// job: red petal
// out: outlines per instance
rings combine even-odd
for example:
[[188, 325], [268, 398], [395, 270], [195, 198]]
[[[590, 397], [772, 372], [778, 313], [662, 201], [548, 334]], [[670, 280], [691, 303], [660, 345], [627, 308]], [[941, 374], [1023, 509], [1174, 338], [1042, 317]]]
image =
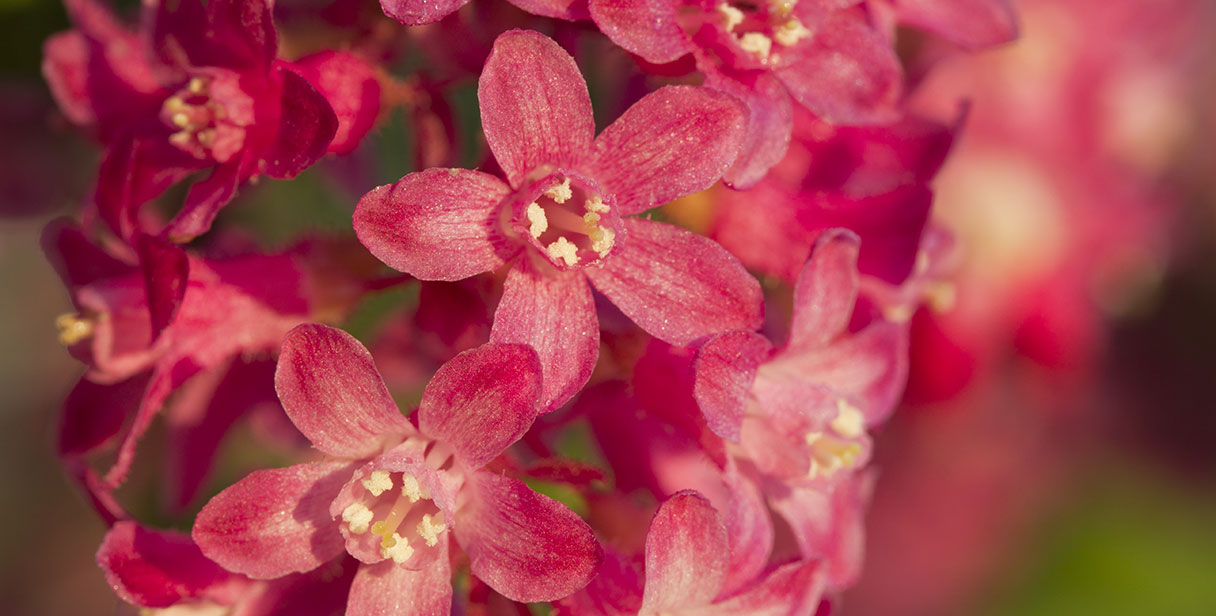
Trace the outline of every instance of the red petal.
[[352, 336], [338, 329], [318, 324], [300, 325], [285, 336], [275, 376], [275, 388], [289, 417], [296, 426], [320, 450], [333, 456], [351, 459], [367, 458], [380, 452], [386, 444], [412, 431], [410, 424], [399, 411], [383, 382], [367, 349]]
[[541, 390], [541, 367], [536, 353], [531, 347], [517, 344], [500, 344], [492, 342], [460, 354], [439, 368], [424, 391], [419, 409], [419, 427], [426, 435], [452, 446], [460, 460], [470, 469], [479, 468], [494, 458], [522, 436], [535, 419]]
[[531, 14], [570, 21], [589, 19], [587, 4], [587, 0], [508, 0], [515, 6]]
[[243, 159], [239, 159], [214, 167], [206, 178], [196, 182], [191, 186], [181, 209], [161, 232], [162, 236], [178, 243], [185, 243], [208, 231], [220, 209], [230, 203], [235, 196], [239, 185], [247, 176]]
[[787, 348], [795, 350], [820, 348], [845, 331], [852, 314], [858, 292], [859, 278], [857, 262], [861, 242], [851, 231], [831, 230], [819, 238], [795, 285], [792, 322]]
[[750, 396], [758, 366], [771, 354], [772, 347], [767, 338], [750, 332], [734, 331], [713, 338], [698, 350], [695, 362], [695, 379], [694, 392], [697, 402], [711, 429], [722, 438], [737, 442], [746, 405]]
[[200, 0], [179, 0], [175, 2], [157, 2], [152, 10], [153, 44], [168, 64], [180, 66], [214, 66], [230, 68], [269, 68], [277, 52], [277, 33], [274, 27], [271, 11], [273, 0], [209, 0], [205, 3]]
[[543, 375], [540, 413], [545, 413], [560, 407], [586, 384], [597, 362], [599, 347], [599, 328], [593, 297], [584, 276], [579, 271], [561, 272], [548, 268], [549, 272], [541, 273], [526, 259], [520, 259], [508, 273], [502, 297], [495, 313], [491, 339], [496, 342], [528, 344], [538, 352]]
[[129, 239], [137, 228], [138, 207], [160, 195], [171, 186], [200, 168], [199, 162], [193, 159], [187, 160], [185, 154], [169, 144], [165, 135], [156, 135], [146, 138], [126, 135], [111, 145], [104, 154], [99, 168], [94, 197], [100, 216], [120, 238]]
[[417, 571], [408, 569], [389, 559], [374, 565], [363, 564], [359, 566], [351, 587], [345, 614], [351, 616], [440, 616], [450, 614], [452, 594], [450, 563], [447, 557], [447, 532], [440, 536], [440, 549], [446, 556]]
[[717, 181], [737, 156], [746, 129], [747, 111], [736, 98], [713, 89], [688, 86], [669, 86], [650, 93], [632, 106], [595, 139], [593, 156], [586, 164], [591, 173], [616, 199], [622, 216], [641, 212], [672, 200], [707, 188]]
[[353, 224], [360, 241], [379, 259], [394, 268], [425, 280], [459, 280], [500, 267], [512, 247], [504, 245], [497, 228], [498, 205], [511, 191], [496, 177], [476, 171], [449, 169], [429, 169], [405, 176], [395, 184], [381, 186], [364, 195], [356, 207]]
[[979, 49], [1015, 40], [1018, 35], [1017, 21], [1013, 9], [1008, 0], [898, 0], [894, 3], [902, 22], [929, 30], [970, 49]]
[[528, 175], [542, 165], [568, 167], [579, 161], [590, 149], [595, 131], [591, 102], [585, 83], [573, 58], [548, 37], [533, 31], [511, 30], [498, 37], [479, 79], [478, 94], [483, 129], [488, 145], [512, 187], [518, 188]]
[[563, 504], [532, 491], [521, 481], [490, 473], [478, 472], [469, 477], [464, 489], [470, 491], [468, 504], [457, 513], [454, 528], [458, 541], [469, 556], [471, 572], [507, 598], [522, 602], [549, 601], [564, 597], [585, 586], [595, 574], [602, 559], [602, 551], [590, 527]]
[[297, 72], [307, 79], [324, 97], [336, 116], [338, 122], [336, 131], [328, 147], [329, 152], [345, 154], [354, 150], [373, 127], [381, 109], [381, 88], [373, 65], [352, 53], [341, 51], [325, 50], [299, 59], [295, 64]]
[[717, 512], [706, 498], [693, 491], [683, 491], [675, 494], [662, 505], [654, 517], [646, 538], [646, 576], [642, 612], [649, 613], [694, 609], [709, 605], [722, 588], [728, 571], [729, 549], [726, 529]]
[[265, 173], [271, 177], [281, 179], [293, 178], [316, 162], [328, 150], [338, 128], [339, 122], [327, 99], [288, 63], [280, 63], [275, 67], [282, 80], [281, 107], [276, 141], [262, 157], [266, 165]]
[[470, 0], [380, 0], [381, 9], [388, 16], [407, 26], [431, 24], [438, 21], [465, 5]]
[[700, 338], [730, 330], [756, 330], [763, 321], [763, 300], [759, 284], [735, 258], [711, 240], [674, 226], [640, 219], [624, 219], [628, 237], [601, 266], [584, 270], [596, 288], [610, 299], [619, 309], [651, 335], [678, 346], [688, 346]]
[[226, 571], [204, 556], [188, 535], [174, 532], [151, 530], [130, 521], [119, 521], [107, 532], [97, 554], [97, 560], [105, 575], [107, 582], [120, 598], [136, 606], [154, 608], [168, 607], [180, 601], [202, 597], [220, 590], [221, 585], [239, 586], [244, 580]]
[[329, 461], [297, 465], [281, 469], [256, 471], [212, 498], [202, 509], [195, 520], [192, 535], [204, 554], [227, 569], [257, 579], [277, 578], [292, 573], [312, 570], [341, 553], [345, 547], [337, 523], [329, 514], [329, 505], [354, 470], [346, 461]]
[[736, 595], [706, 608], [703, 613], [709, 616], [753, 616], [757, 614], [778, 614], [795, 616], [807, 616], [816, 615], [825, 587], [825, 576], [820, 561], [803, 561], [789, 563], [777, 568], [762, 580]]
[[766, 72], [743, 75], [728, 75], [715, 71], [707, 71], [706, 86], [722, 90], [735, 96], [745, 103], [749, 113], [746, 133], [737, 158], [732, 166], [724, 173], [723, 181], [736, 189], [746, 189], [752, 187], [764, 177], [770, 169], [782, 159], [788, 148], [793, 120], [793, 110], [791, 98], [784, 85], [770, 74]]
[[40, 243], [46, 257], [66, 286], [73, 287], [85, 285], [108, 278], [114, 278], [130, 273], [132, 267], [112, 256], [88, 239], [75, 222], [66, 218], [60, 218], [49, 222], [43, 230]]
[[98, 384], [82, 378], [69, 394], [65, 401], [58, 437], [58, 453], [63, 456], [78, 456], [86, 454], [106, 444], [118, 435], [130, 411], [138, 406], [147, 384], [149, 372], [115, 384]]
[[669, 0], [591, 0], [589, 4], [590, 14], [597, 27], [616, 44], [654, 64], [662, 64], [676, 60], [692, 51], [694, 47], [677, 20], [679, 3]]
[[154, 340], [174, 321], [184, 299], [189, 275], [189, 260], [184, 250], [170, 242], [140, 233], [135, 237], [134, 246], [138, 255], [146, 287], [148, 307], [152, 326], [152, 335]]

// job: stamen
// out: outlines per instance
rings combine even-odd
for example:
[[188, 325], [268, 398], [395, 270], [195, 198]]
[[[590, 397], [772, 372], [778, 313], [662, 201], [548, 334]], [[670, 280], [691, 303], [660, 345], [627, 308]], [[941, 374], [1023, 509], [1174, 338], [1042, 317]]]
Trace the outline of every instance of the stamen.
[[811, 36], [811, 31], [804, 26], [801, 21], [796, 18], [792, 17], [774, 29], [774, 39], [783, 46], [788, 47], [795, 46], [799, 41]]
[[189, 116], [183, 111], [179, 111], [172, 115], [171, 120], [174, 125], [180, 128], [187, 128], [190, 124]]
[[763, 34], [755, 32], [749, 32], [739, 38], [739, 45], [743, 50], [756, 56], [762, 61], [767, 61], [771, 53], [772, 44], [772, 40]]
[[570, 184], [570, 178], [565, 178], [562, 184], [554, 186], [548, 189], [544, 194], [559, 204], [563, 204], [573, 196], [573, 193]]
[[430, 514], [424, 514], [421, 521], [417, 526], [418, 533], [425, 541], [428, 546], [434, 546], [438, 543], [438, 535], [446, 530], [446, 525], [441, 522], [434, 522]]
[[369, 530], [369, 524], [375, 514], [367, 507], [358, 501], [345, 508], [342, 514], [342, 519], [349, 524], [350, 531], [355, 534], [363, 534]]
[[865, 432], [864, 417], [860, 410], [842, 398], [837, 398], [837, 415], [830, 423], [831, 428], [841, 435], [847, 438], [858, 438]]
[[609, 212], [610, 207], [603, 203], [601, 196], [594, 196], [585, 201], [585, 210], [588, 212], [592, 212], [602, 214]]
[[391, 507], [388, 517], [382, 521], [378, 521], [371, 526], [371, 532], [377, 535], [390, 536], [395, 533], [409, 511], [414, 500], [403, 490], [403, 493], [398, 496]]
[[193, 94], [200, 95], [205, 93], [207, 84], [201, 77], [192, 77], [188, 83], [188, 90]]
[[613, 248], [615, 241], [615, 232], [607, 228], [595, 228], [588, 233], [591, 242], [591, 247], [600, 257], [604, 257]]
[[784, 16], [789, 15], [796, 6], [799, 0], [771, 0], [770, 4], [772, 8], [773, 13], [779, 16]]
[[423, 498], [429, 498], [423, 487], [415, 477], [407, 473], [402, 476], [403, 483], [401, 493], [405, 496], [413, 503], [418, 501]]
[[68, 313], [58, 316], [55, 321], [56, 325], [59, 330], [58, 338], [61, 344], [65, 346], [71, 346], [93, 335], [94, 329], [94, 322], [89, 319], [82, 318], [77, 315]]
[[381, 543], [381, 555], [386, 558], [391, 558], [395, 563], [400, 564], [404, 563], [413, 555], [414, 551], [412, 547], [398, 533], [393, 533], [391, 537], [385, 537]]
[[576, 245], [572, 243], [562, 236], [545, 248], [546, 252], [550, 258], [563, 260], [567, 266], [575, 266], [579, 261]]
[[549, 224], [543, 208], [538, 203], [534, 202], [528, 205], [526, 211], [526, 215], [530, 223], [529, 232], [532, 237], [537, 238], [548, 229]]
[[737, 8], [726, 3], [722, 3], [717, 6], [717, 11], [722, 15], [725, 20], [723, 26], [727, 32], [733, 31], [733, 29], [744, 21], [744, 15], [742, 11]]
[[377, 497], [393, 487], [392, 479], [388, 472], [381, 470], [376, 470], [371, 473], [369, 478], [362, 480], [362, 484], [372, 495]]
[[820, 476], [829, 477], [841, 469], [853, 466], [862, 452], [861, 446], [854, 442], [835, 438], [819, 432], [807, 433], [805, 439], [811, 450], [811, 465], [807, 476], [813, 479]]

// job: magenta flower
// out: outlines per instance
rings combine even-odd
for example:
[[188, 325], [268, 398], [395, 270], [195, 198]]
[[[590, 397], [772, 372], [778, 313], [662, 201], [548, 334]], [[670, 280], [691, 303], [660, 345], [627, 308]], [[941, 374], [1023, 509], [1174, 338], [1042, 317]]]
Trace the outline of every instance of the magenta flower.
[[[440, 20], [464, 6], [470, 0], [380, 0], [381, 7], [385, 14], [406, 26], [430, 24]], [[509, 0], [512, 5], [531, 14], [567, 20], [585, 19], [589, 17], [586, 0]]]
[[362, 243], [386, 264], [424, 280], [458, 280], [510, 264], [492, 332], [493, 341], [527, 343], [538, 351], [544, 371], [543, 411], [559, 407], [587, 381], [598, 355], [598, 323], [589, 282], [646, 332], [680, 346], [729, 329], [754, 330], [762, 321], [762, 300], [759, 285], [733, 256], [711, 241], [679, 228], [629, 216], [710, 186], [733, 161], [744, 130], [744, 111], [733, 98], [713, 90], [685, 86], [665, 87], [645, 97], [595, 138], [589, 95], [574, 60], [549, 38], [535, 32], [514, 30], [499, 36], [481, 76], [478, 90], [484, 134], [508, 182], [482, 172], [457, 169], [428, 169], [372, 191], [361, 199], [354, 216], [354, 227]]
[[[91, 128], [105, 147], [94, 198], [102, 219], [125, 240], [143, 228], [139, 207], [194, 172], [210, 169], [212, 173], [192, 186], [180, 211], [162, 232], [173, 241], [186, 241], [206, 231], [220, 208], [229, 202], [242, 182], [263, 174], [276, 178], [292, 178], [325, 154], [340, 124], [331, 105], [292, 63], [276, 60], [277, 40], [269, 0], [184, 0], [146, 3], [142, 31], [132, 33], [95, 0], [65, 0], [76, 29], [52, 37], [46, 42], [43, 72], [64, 114], [73, 122]], [[325, 93], [342, 97], [343, 115], [366, 118], [362, 88], [332, 88]], [[321, 59], [325, 65], [340, 62], [352, 67], [352, 75], [368, 70], [347, 54]], [[315, 62], [304, 66], [315, 76], [320, 69]], [[350, 129], [341, 137], [350, 140]]]
[[1009, 0], [870, 0], [869, 5], [882, 19], [923, 29], [941, 36], [965, 48], [976, 50], [1012, 41], [1018, 37], [1017, 20]]
[[566, 596], [585, 585], [598, 567], [602, 554], [589, 526], [563, 505], [531, 491], [522, 481], [480, 469], [523, 435], [534, 419], [541, 390], [540, 371], [535, 352], [523, 345], [491, 343], [461, 354], [440, 368], [423, 393], [416, 429], [397, 409], [365, 348], [346, 332], [319, 325], [302, 325], [286, 337], [274, 383], [290, 419], [328, 458], [287, 468], [255, 472], [213, 498], [197, 517], [192, 535], [205, 555], [229, 569], [256, 579], [269, 579], [313, 569], [346, 551], [361, 562], [352, 586], [346, 614], [447, 613], [451, 600], [448, 542], [453, 535], [469, 557], [471, 572], [504, 596], [519, 601], [544, 601]]
[[888, 122], [897, 119], [902, 87], [902, 69], [887, 37], [872, 25], [857, 0], [809, 0], [786, 2], [708, 2], [701, 0], [590, 0], [589, 8], [596, 25], [616, 44], [654, 64], [668, 63], [692, 53], [698, 69], [706, 75], [706, 85], [727, 91], [745, 101], [751, 114], [741, 155], [724, 178], [731, 185], [746, 188], [758, 181], [782, 157], [790, 138], [793, 101], [831, 122], [846, 124]]

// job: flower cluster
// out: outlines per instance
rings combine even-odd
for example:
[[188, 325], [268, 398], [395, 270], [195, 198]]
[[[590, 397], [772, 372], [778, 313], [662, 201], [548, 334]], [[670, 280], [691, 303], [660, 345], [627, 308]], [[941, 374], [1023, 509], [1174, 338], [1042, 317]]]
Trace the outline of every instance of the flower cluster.
[[[942, 303], [952, 254], [949, 231], [931, 222], [932, 182], [960, 128], [908, 113], [896, 32], [917, 29], [961, 51], [1003, 43], [1017, 34], [1005, 0], [789, 0], [708, 2], [608, 0], [381, 1], [379, 10], [342, 0], [321, 11], [284, 0], [144, 0], [135, 26], [100, 0], [64, 0], [75, 27], [46, 41], [43, 72], [65, 118], [93, 136], [103, 151], [94, 189], [77, 219], [56, 221], [44, 231], [44, 249], [70, 292], [76, 311], [57, 318], [61, 343], [88, 368], [64, 406], [57, 445], [63, 464], [110, 528], [96, 558], [119, 597], [149, 611], [180, 606], [231, 614], [499, 614], [544, 601], [560, 614], [822, 614], [861, 575], [865, 507], [876, 480], [871, 435], [894, 411], [907, 381], [910, 316], [923, 304]], [[295, 238], [286, 249], [259, 249], [255, 231], [224, 215], [262, 176], [288, 181], [307, 171], [351, 192], [344, 232]], [[254, 470], [248, 461], [216, 464], [234, 431], [283, 464]], [[377, 147], [401, 113], [414, 143], [414, 162]], [[145, 466], [162, 481], [160, 506], [132, 496]], [[368, 170], [378, 165], [412, 173], [376, 188]], [[403, 288], [405, 299], [373, 319], [366, 307]], [[157, 436], [166, 462], [139, 465]]]

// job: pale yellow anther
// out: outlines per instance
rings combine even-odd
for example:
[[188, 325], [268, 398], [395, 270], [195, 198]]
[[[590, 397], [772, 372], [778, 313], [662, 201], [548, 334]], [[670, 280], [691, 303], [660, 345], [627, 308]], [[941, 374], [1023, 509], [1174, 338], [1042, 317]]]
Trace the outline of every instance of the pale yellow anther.
[[428, 546], [435, 546], [438, 542], [439, 535], [446, 530], [446, 525], [442, 522], [435, 522], [430, 514], [425, 514], [417, 526], [417, 532], [425, 541]]
[[374, 470], [368, 478], [362, 480], [362, 485], [374, 496], [379, 496], [386, 491], [393, 487], [393, 483], [391, 477], [388, 472], [381, 470]]
[[552, 187], [546, 190], [544, 194], [559, 204], [564, 203], [572, 197], [573, 193], [570, 184], [570, 179], [566, 178], [563, 183]]
[[597, 227], [601, 219], [601, 214], [594, 212], [586, 212], [583, 217], [584, 223], [590, 228]]
[[361, 503], [355, 502], [345, 508], [342, 513], [342, 517], [343, 521], [348, 523], [350, 531], [355, 534], [363, 534], [369, 530], [369, 526], [374, 515], [370, 509]]
[[64, 314], [57, 317], [55, 321], [56, 325], [59, 330], [58, 340], [65, 346], [70, 346], [89, 338], [94, 333], [94, 325], [93, 320], [82, 318], [75, 314]]
[[842, 398], [837, 398], [837, 415], [830, 423], [831, 428], [843, 437], [850, 438], [858, 438], [864, 433], [865, 427], [864, 417], [860, 410]]
[[530, 223], [529, 232], [532, 237], [537, 238], [547, 230], [549, 225], [547, 218], [543, 209], [538, 203], [533, 202], [527, 206], [525, 214]]
[[386, 558], [391, 558], [396, 564], [401, 564], [407, 561], [414, 554], [414, 549], [397, 533], [393, 533], [391, 537], [385, 537], [381, 543], [381, 555]]
[[577, 253], [577, 246], [569, 241], [563, 236], [558, 239], [546, 247], [546, 252], [549, 257], [555, 260], [560, 259], [568, 266], [576, 265], [579, 261]]
[[401, 490], [402, 494], [412, 503], [416, 502], [426, 497], [423, 488], [418, 480], [413, 476], [405, 473], [402, 478], [403, 484]]
[[914, 314], [914, 308], [907, 305], [902, 304], [883, 308], [883, 315], [886, 320], [895, 323], [904, 323], [909, 321]]
[[196, 137], [199, 143], [205, 148], [210, 148], [214, 143], [216, 135], [216, 129], [206, 129], [197, 133]]
[[927, 272], [931, 264], [931, 259], [927, 252], [921, 249], [917, 254], [915, 259], [914, 272], [918, 275], [922, 275]]
[[591, 241], [591, 248], [601, 257], [605, 256], [613, 247], [615, 242], [615, 232], [607, 228], [598, 228], [588, 234]]
[[807, 433], [805, 439], [811, 451], [811, 461], [808, 477], [812, 479], [819, 477], [829, 477], [841, 469], [855, 465], [862, 452], [861, 446], [856, 442], [835, 438], [819, 432]]
[[788, 47], [795, 46], [798, 42], [811, 36], [811, 31], [804, 26], [801, 21], [795, 17], [791, 17], [774, 29], [773, 35], [776, 42], [783, 46]]
[[760, 33], [750, 32], [739, 38], [739, 45], [745, 51], [757, 57], [762, 61], [767, 61], [770, 55], [773, 42], [770, 38]]
[[185, 110], [185, 103], [179, 96], [171, 96], [165, 100], [164, 107], [169, 113], [176, 113]]
[[171, 120], [174, 125], [180, 128], [184, 128], [188, 127], [190, 123], [189, 116], [183, 112], [177, 112], [172, 115]]
[[785, 16], [791, 13], [798, 3], [798, 0], [771, 0], [770, 5], [774, 14], [780, 16]]
[[957, 290], [954, 284], [948, 281], [940, 281], [936, 283], [928, 286], [925, 293], [926, 301], [930, 308], [936, 312], [941, 313], [949, 312], [954, 306], [957, 300]]
[[724, 20], [723, 26], [727, 32], [733, 31], [734, 28], [743, 22], [744, 18], [743, 12], [739, 9], [726, 3], [722, 3], [717, 6], [717, 10]]
[[171, 134], [169, 138], [170, 143], [181, 148], [186, 148], [190, 145], [193, 138], [192, 134], [187, 130], [183, 130]]
[[588, 212], [603, 214], [607, 213], [610, 209], [608, 205], [604, 204], [601, 197], [597, 196], [593, 196], [585, 202], [585, 211]]
[[188, 89], [192, 94], [199, 95], [203, 94], [206, 90], [206, 83], [201, 77], [193, 77], [188, 83]]

